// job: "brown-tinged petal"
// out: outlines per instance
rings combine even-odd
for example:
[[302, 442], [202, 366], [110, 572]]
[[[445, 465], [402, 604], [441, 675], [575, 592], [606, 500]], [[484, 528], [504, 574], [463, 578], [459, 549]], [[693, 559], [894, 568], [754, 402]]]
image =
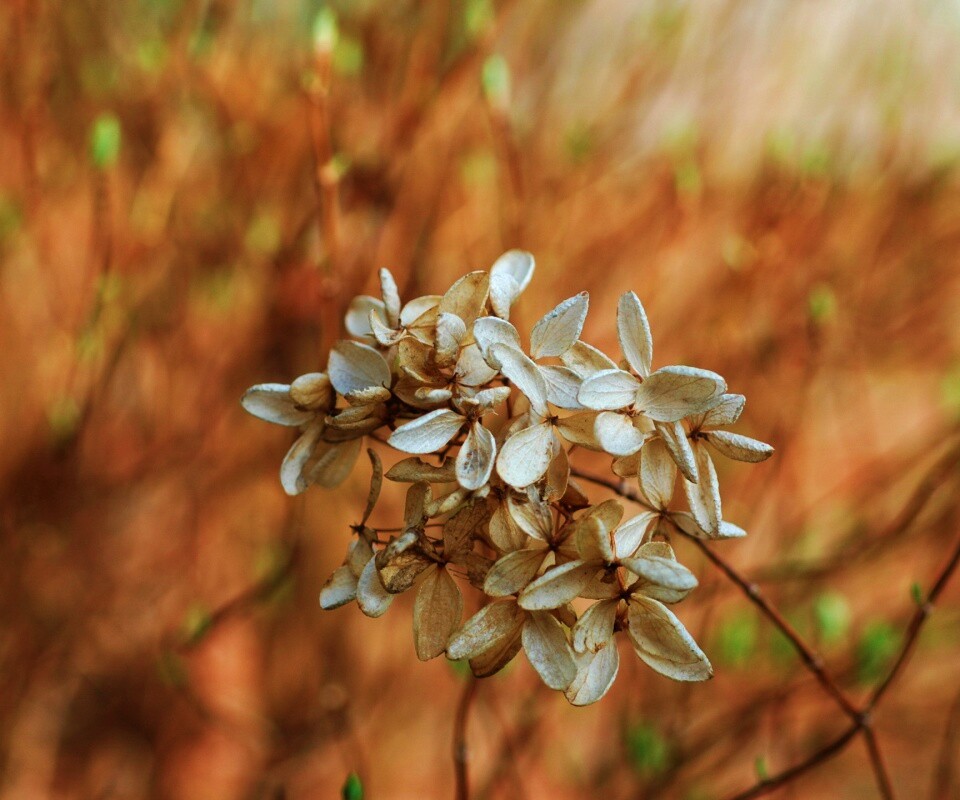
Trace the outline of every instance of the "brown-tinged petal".
[[508, 438], [501, 449], [496, 464], [498, 474], [508, 484], [516, 488], [523, 488], [539, 480], [547, 470], [553, 454], [553, 429], [549, 423], [542, 423], [521, 430]]
[[699, 479], [695, 484], [684, 480], [684, 486], [691, 512], [699, 525], [712, 536], [718, 532], [722, 514], [718, 480], [713, 462], [705, 445], [697, 441], [693, 446]]
[[497, 561], [487, 574], [484, 584], [484, 592], [491, 597], [505, 597], [519, 593], [533, 580], [544, 562], [547, 551], [542, 547], [534, 547], [515, 551], [504, 556]]
[[615, 548], [616, 556], [620, 559], [628, 558], [634, 554], [643, 542], [651, 525], [658, 515], [653, 512], [645, 511], [623, 522], [614, 532]]
[[382, 585], [391, 594], [402, 593], [411, 587], [422, 572], [435, 563], [420, 552], [417, 543], [419, 538], [416, 533], [408, 532], [395, 539], [376, 555], [376, 563]]
[[517, 599], [521, 607], [531, 611], [555, 609], [575, 599], [583, 588], [599, 570], [597, 563], [588, 563], [578, 559], [552, 568], [527, 586]]
[[578, 341], [569, 349], [559, 356], [564, 365], [572, 369], [582, 380], [601, 372], [617, 368], [617, 364], [598, 349], [582, 341]]
[[454, 461], [449, 460], [440, 466], [429, 464], [419, 458], [412, 456], [398, 462], [385, 474], [388, 479], [397, 482], [407, 482], [448, 483], [456, 480]]
[[589, 410], [574, 413], [557, 421], [556, 426], [557, 431], [563, 438], [572, 443], [591, 450], [602, 450], [595, 433], [595, 426], [597, 417], [600, 412]]
[[445, 651], [448, 640], [460, 624], [463, 610], [463, 599], [459, 587], [444, 567], [437, 566], [430, 569], [418, 589], [414, 606], [413, 623], [415, 647], [418, 658], [424, 661], [437, 657]]
[[296, 402], [291, 398], [291, 385], [271, 384], [255, 385], [246, 391], [241, 400], [242, 407], [249, 413], [263, 420], [277, 424], [294, 427], [306, 424], [314, 418], [315, 414], [312, 410], [298, 407]]
[[436, 355], [437, 363], [443, 365], [449, 365], [454, 363], [460, 348], [460, 344], [466, 336], [467, 328], [463, 320], [454, 314], [441, 311], [438, 317], [436, 327]]
[[385, 402], [390, 399], [391, 395], [390, 390], [382, 386], [372, 386], [365, 388], [349, 392], [343, 396], [351, 406], [362, 406]]
[[622, 295], [618, 304], [617, 322], [618, 336], [622, 352], [633, 370], [642, 377], [650, 375], [653, 352], [653, 340], [647, 316], [637, 295], [631, 291]]
[[443, 532], [444, 553], [447, 559], [472, 550], [474, 540], [480, 537], [490, 517], [489, 505], [484, 500], [476, 500], [465, 505], [453, 515], [444, 523]]
[[582, 292], [563, 301], [539, 320], [532, 329], [530, 354], [535, 359], [545, 357], [556, 357], [567, 351], [578, 341], [588, 311], [589, 299], [587, 292]]
[[640, 488], [643, 494], [656, 509], [663, 510], [669, 506], [674, 493], [677, 475], [677, 467], [663, 439], [651, 440], [640, 452], [640, 469], [638, 475]]
[[397, 428], [388, 439], [388, 444], [401, 451], [411, 453], [431, 453], [441, 448], [458, 434], [466, 419], [450, 409], [437, 409], [413, 420]]
[[521, 549], [526, 545], [528, 538], [516, 523], [509, 512], [503, 504], [497, 504], [490, 522], [489, 535], [492, 542], [501, 552], [511, 552]]
[[582, 408], [577, 398], [582, 381], [576, 373], [568, 367], [548, 365], [539, 367], [546, 383], [548, 402], [559, 408], [574, 410]]
[[452, 635], [447, 644], [447, 656], [455, 661], [464, 658], [473, 659], [501, 643], [518, 637], [526, 616], [513, 600], [503, 600], [490, 603], [467, 620], [461, 628]]
[[554, 526], [553, 518], [550, 506], [545, 502], [535, 499], [522, 500], [514, 495], [509, 495], [506, 502], [507, 508], [514, 521], [523, 532], [535, 539], [546, 542], [551, 539]]
[[499, 369], [499, 362], [493, 360], [490, 350], [494, 344], [503, 344], [512, 347], [517, 350], [522, 350], [521, 342], [519, 334], [514, 326], [505, 320], [497, 317], [483, 317], [476, 320], [473, 327], [474, 338], [484, 358], [494, 367]]
[[428, 507], [432, 498], [432, 488], [425, 482], [418, 482], [411, 485], [408, 489], [405, 497], [404, 514], [404, 529], [419, 531], [425, 524], [430, 515]]
[[544, 490], [544, 498], [549, 502], [559, 501], [565, 493], [570, 474], [570, 467], [567, 452], [555, 434], [553, 444], [554, 454], [551, 460], [546, 473], [546, 482]]
[[722, 454], [728, 457], [739, 461], [756, 463], [764, 461], [773, 454], [774, 448], [768, 444], [742, 435], [725, 431], [709, 431], [704, 433], [704, 438]]
[[357, 579], [346, 564], [335, 570], [322, 587], [319, 598], [321, 607], [325, 610], [330, 610], [338, 608], [356, 599]]
[[292, 496], [303, 492], [311, 484], [303, 474], [304, 468], [312, 457], [317, 446], [322, 429], [322, 422], [318, 420], [312, 424], [301, 434], [288, 451], [283, 460], [280, 470], [280, 476], [281, 484], [287, 494]]
[[379, 276], [381, 291], [386, 318], [386, 322], [395, 328], [400, 322], [401, 303], [396, 282], [391, 272], [386, 268], [379, 269]]
[[602, 600], [590, 606], [579, 619], [572, 629], [573, 647], [576, 652], [597, 651], [612, 643], [619, 598], [608, 600]]
[[746, 531], [738, 526], [727, 521], [721, 521], [718, 530], [714, 533], [709, 533], [700, 526], [691, 514], [684, 512], [671, 512], [669, 518], [679, 529], [689, 536], [699, 539], [710, 540], [741, 538], [746, 537]]
[[504, 344], [494, 344], [490, 349], [491, 357], [499, 363], [502, 374], [516, 385], [519, 390], [527, 397], [535, 414], [541, 417], [547, 413], [547, 392], [546, 383], [540, 369], [532, 360], [519, 350]]
[[400, 315], [400, 324], [406, 328], [421, 326], [432, 330], [435, 325], [435, 317], [439, 313], [438, 308], [442, 296], [436, 295], [427, 295], [410, 300], [402, 309]]
[[667, 423], [656, 422], [655, 426], [675, 463], [686, 480], [697, 483], [698, 478], [695, 457], [691, 446], [681, 422]]
[[596, 519], [608, 533], [613, 531], [621, 522], [624, 512], [623, 505], [618, 501], [614, 499], [608, 499], [590, 509], [585, 515], [580, 518], [580, 522], [590, 517]]
[[604, 451], [611, 455], [620, 457], [634, 454], [643, 447], [649, 436], [635, 427], [631, 418], [625, 415], [611, 411], [606, 411], [598, 413], [595, 424], [595, 433], [597, 439]]
[[351, 341], [340, 341], [330, 353], [327, 373], [334, 387], [341, 395], [375, 386], [389, 387], [391, 378], [389, 368], [382, 356], [377, 350], [367, 345]]
[[443, 296], [439, 305], [439, 312], [453, 314], [460, 318], [467, 326], [471, 326], [476, 319], [482, 314], [487, 300], [489, 285], [489, 275], [484, 271], [476, 271], [467, 274], [457, 280]]
[[523, 647], [529, 661], [546, 685], [553, 689], [564, 690], [576, 676], [576, 667], [571, 649], [562, 625], [552, 614], [541, 612], [534, 612], [529, 614], [523, 626], [522, 637]]
[[617, 677], [619, 665], [619, 655], [615, 640], [596, 652], [575, 653], [575, 660], [577, 668], [577, 675], [564, 694], [573, 706], [585, 706], [598, 701], [607, 693]]
[[674, 559], [661, 556], [644, 554], [642, 547], [636, 557], [623, 560], [622, 565], [642, 579], [655, 585], [681, 592], [689, 592], [699, 584], [692, 572]]
[[382, 487], [383, 473], [383, 469], [381, 460], [376, 452], [371, 448], [367, 448], [367, 454], [371, 464], [371, 480], [366, 505], [360, 523], [361, 526], [365, 525], [379, 498]]
[[335, 393], [328, 376], [323, 373], [316, 372], [299, 376], [290, 386], [290, 398], [299, 406], [311, 409], [331, 409], [335, 402]]
[[630, 373], [617, 369], [611, 369], [599, 372], [585, 379], [578, 394], [578, 401], [587, 408], [595, 410], [617, 410], [633, 405], [636, 396], [641, 386], [640, 382]]
[[736, 423], [740, 417], [747, 399], [741, 394], [728, 394], [723, 395], [720, 402], [704, 414], [702, 419], [697, 427], [719, 427]]
[[496, 444], [493, 434], [478, 421], [472, 424], [465, 441], [456, 458], [456, 473], [459, 484], [463, 487], [470, 490], [477, 490], [488, 482], [495, 462]]
[[359, 437], [351, 440], [328, 445], [320, 457], [311, 465], [307, 474], [308, 482], [324, 488], [334, 488], [340, 485], [350, 474], [360, 453], [362, 441]]
[[356, 591], [358, 604], [361, 610], [366, 616], [376, 618], [381, 616], [387, 611], [394, 597], [384, 588], [375, 560], [371, 559], [367, 563], [358, 579]]
[[637, 390], [635, 403], [651, 419], [662, 422], [675, 422], [689, 415], [705, 412], [718, 402], [726, 388], [726, 384], [722, 377], [710, 371], [684, 366], [669, 366], [658, 370], [647, 377]]
[[345, 564], [351, 572], [355, 578], [359, 577], [368, 562], [372, 559], [374, 554], [371, 544], [363, 536], [353, 540], [348, 548]]
[[628, 631], [636, 653], [642, 660], [659, 673], [678, 681], [701, 681], [712, 677], [713, 671], [708, 659], [676, 616], [662, 604], [652, 599], [633, 597], [628, 604]]
[[477, 656], [470, 659], [468, 663], [473, 674], [479, 678], [488, 677], [500, 671], [520, 652], [521, 644], [522, 624], [513, 631], [512, 635], [497, 640], [494, 646]]
[[582, 559], [594, 563], [611, 563], [615, 558], [612, 536], [612, 530], [605, 525], [597, 515], [589, 515], [578, 521], [576, 528], [576, 539], [577, 549]]
[[[614, 459], [612, 463], [612, 470], [617, 477], [628, 478], [638, 477], [640, 466], [642, 449], [631, 455]], [[608, 412], [599, 412], [602, 413], [610, 413]]]

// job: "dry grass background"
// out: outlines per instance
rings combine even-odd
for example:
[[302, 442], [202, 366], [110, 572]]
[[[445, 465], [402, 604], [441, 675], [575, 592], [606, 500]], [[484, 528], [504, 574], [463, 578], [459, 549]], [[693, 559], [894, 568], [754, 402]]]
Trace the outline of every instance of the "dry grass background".
[[[333, 3], [340, 34], [328, 70], [311, 55], [316, 3], [207, 0], [18, 0], [0, 8], [0, 498], [0, 798], [328, 798], [357, 770], [371, 798], [446, 797], [452, 793], [451, 731], [462, 674], [441, 660], [420, 665], [412, 650], [407, 599], [379, 621], [350, 608], [321, 613], [317, 591], [340, 559], [365, 496], [365, 468], [339, 491], [286, 499], [276, 478], [287, 435], [241, 413], [237, 398], [250, 383], [286, 379], [321, 366], [347, 301], [389, 265], [407, 295], [441, 289], [515, 245], [537, 254], [537, 275], [519, 310], [522, 325], [581, 288], [592, 293], [586, 339], [613, 350], [616, 295], [631, 287], [648, 306], [661, 364], [678, 361], [717, 370], [749, 400], [740, 430], [775, 444], [777, 456], [761, 466], [724, 465], [725, 513], [751, 536], [717, 548], [765, 590], [824, 655], [827, 666], [854, 698], [864, 696], [888, 668], [910, 614], [959, 535], [960, 297], [960, 47], [960, 9], [952, 2], [871, 3], [577, 0]], [[843, 728], [843, 718], [764, 619], [696, 550], [677, 545], [702, 582], [680, 614], [714, 660], [718, 677], [704, 685], [676, 686], [627, 658], [613, 692], [597, 706], [577, 711], [544, 691], [525, 662], [481, 684], [468, 730], [476, 797], [720, 798], [801, 759]], [[900, 798], [960, 797], [960, 592], [951, 584], [874, 722]], [[860, 742], [776, 796], [859, 798], [877, 794]], [[112, 119], [120, 124], [120, 151], [111, 159]], [[378, 511], [386, 525], [395, 496]]]

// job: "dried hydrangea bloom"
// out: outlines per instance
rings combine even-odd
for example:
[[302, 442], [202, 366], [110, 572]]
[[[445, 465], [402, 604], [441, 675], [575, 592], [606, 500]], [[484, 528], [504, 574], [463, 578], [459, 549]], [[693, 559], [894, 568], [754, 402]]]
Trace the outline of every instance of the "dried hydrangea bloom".
[[[577, 706], [597, 701], [610, 689], [619, 669], [618, 632], [652, 669], [677, 680], [701, 680], [711, 676], [709, 662], [667, 605], [681, 601], [697, 584], [666, 542], [676, 533], [704, 539], [736, 538], [745, 532], [722, 517], [716, 474], [708, 447], [741, 461], [761, 461], [773, 451], [768, 445], [719, 428], [737, 422], [744, 398], [727, 392], [725, 380], [713, 372], [681, 365], [652, 369], [652, 337], [644, 308], [632, 291], [619, 298], [617, 328], [624, 366], [580, 338], [589, 308], [587, 292], [572, 296], [541, 316], [530, 332], [529, 346], [508, 318], [535, 273], [531, 254], [512, 249], [486, 270], [468, 272], [443, 293], [402, 300], [392, 273], [379, 272], [380, 298], [362, 294], [349, 305], [344, 326], [352, 337], [333, 346], [325, 373], [309, 373], [288, 384], [259, 384], [243, 395], [242, 406], [258, 418], [299, 430], [281, 465], [281, 486], [292, 495], [312, 486], [335, 487], [349, 475], [368, 436], [402, 454], [385, 473], [375, 452], [369, 449], [372, 473], [367, 503], [343, 562], [319, 593], [322, 608], [333, 609], [354, 601], [369, 616], [383, 616], [395, 595], [414, 590], [413, 636], [418, 658], [466, 658], [476, 676], [493, 675], [522, 651], [543, 680]], [[619, 501], [596, 499], [571, 476], [571, 455], [576, 448], [609, 454], [612, 475], [638, 480], [640, 507], [629, 517]], [[371, 525], [383, 479], [407, 489], [402, 521]], [[483, 599], [480, 610], [463, 622], [464, 591]], [[676, 481], [683, 480], [690, 511], [674, 507]], [[595, 600], [578, 619], [583, 600]]]

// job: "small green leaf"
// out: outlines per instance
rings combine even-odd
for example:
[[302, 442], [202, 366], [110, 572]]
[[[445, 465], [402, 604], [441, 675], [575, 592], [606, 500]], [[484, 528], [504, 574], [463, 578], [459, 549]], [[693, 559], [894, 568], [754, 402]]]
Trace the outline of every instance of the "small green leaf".
[[838, 641], [844, 637], [849, 628], [852, 616], [849, 604], [844, 596], [837, 592], [828, 591], [821, 594], [814, 601], [813, 610], [814, 618], [817, 630], [822, 641], [826, 643], [832, 643]]
[[336, 46], [339, 36], [339, 28], [336, 14], [334, 10], [325, 6], [319, 10], [314, 19], [312, 33], [314, 48], [319, 53], [331, 53]]
[[505, 110], [509, 105], [511, 89], [511, 79], [509, 66], [502, 55], [495, 54], [488, 57], [484, 63], [482, 71], [482, 84], [485, 95], [492, 105]]
[[200, 641], [206, 635], [210, 628], [212, 623], [212, 619], [209, 612], [203, 607], [198, 604], [194, 604], [188, 610], [185, 616], [182, 626], [183, 634], [185, 639], [188, 644], [194, 644]]
[[720, 662], [733, 666], [744, 666], [755, 651], [758, 635], [758, 627], [755, 613], [742, 613], [722, 621], [716, 633], [718, 654]]
[[918, 581], [911, 584], [910, 590], [911, 596], [914, 602], [919, 606], [923, 606], [925, 602], [922, 588]]
[[96, 169], [105, 170], [116, 164], [119, 153], [122, 137], [122, 131], [119, 119], [113, 113], [102, 113], [94, 122], [90, 130], [89, 141], [91, 159]]
[[861, 683], [872, 683], [880, 679], [886, 672], [898, 650], [900, 641], [899, 633], [888, 622], [881, 620], [870, 622], [865, 628], [857, 645], [857, 654], [858, 678]]
[[448, 660], [448, 663], [452, 671], [460, 678], [468, 678], [471, 674], [471, 670], [467, 659], [460, 659], [458, 660]]
[[364, 50], [361, 42], [351, 37], [341, 36], [336, 43], [333, 52], [333, 68], [337, 73], [349, 77], [358, 76], [362, 71], [365, 58]]
[[363, 800], [364, 794], [362, 783], [360, 778], [357, 773], [351, 772], [347, 777], [341, 790], [341, 794], [342, 800]]
[[494, 10], [491, 0], [467, 0], [464, 11], [464, 26], [469, 38], [474, 39], [485, 33], [494, 20]]
[[808, 297], [808, 312], [810, 320], [816, 325], [820, 325], [831, 320], [836, 315], [837, 301], [836, 296], [831, 287], [822, 283], [813, 287]]
[[635, 771], [643, 775], [657, 774], [663, 772], [669, 764], [670, 754], [669, 744], [652, 724], [644, 721], [640, 721], [629, 727], [624, 734], [624, 744], [629, 762]]
[[764, 782], [769, 779], [769, 772], [767, 768], [765, 757], [761, 755], [762, 756], [757, 756], [754, 763], [755, 773], [759, 781]]

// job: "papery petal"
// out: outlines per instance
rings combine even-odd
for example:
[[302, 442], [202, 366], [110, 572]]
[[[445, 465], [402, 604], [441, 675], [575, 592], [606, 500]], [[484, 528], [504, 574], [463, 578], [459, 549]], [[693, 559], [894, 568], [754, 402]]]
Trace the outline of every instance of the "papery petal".
[[504, 402], [508, 399], [511, 393], [510, 387], [504, 386], [496, 386], [489, 388], [480, 390], [474, 395], [473, 399], [481, 408], [492, 409]]
[[553, 453], [553, 427], [545, 422], [516, 432], [506, 440], [497, 458], [496, 465], [499, 476], [508, 484], [516, 488], [523, 488], [539, 480], [548, 469]]
[[365, 295], [360, 295], [352, 299], [345, 316], [345, 327], [349, 334], [356, 337], [369, 337], [373, 333], [370, 322], [370, 317], [372, 313], [382, 324], [386, 325], [388, 321], [383, 302], [373, 297]]
[[722, 377], [706, 370], [683, 366], [671, 366], [662, 368], [651, 374], [645, 379], [636, 392], [636, 405], [651, 419], [662, 422], [674, 422], [692, 414], [702, 413], [717, 403], [725, 390], [726, 384]]
[[739, 461], [756, 463], [764, 461], [773, 454], [774, 448], [768, 444], [742, 435], [725, 431], [709, 431], [704, 433], [704, 438], [722, 454], [728, 457]]
[[251, 387], [246, 391], [241, 399], [242, 406], [249, 413], [263, 420], [273, 423], [288, 426], [298, 426], [308, 423], [316, 416], [314, 411], [308, 409], [298, 408], [290, 393], [291, 386], [283, 384], [261, 384]]
[[455, 467], [454, 461], [448, 460], [441, 466], [429, 464], [416, 457], [409, 457], [398, 462], [386, 473], [386, 477], [393, 481], [414, 483], [422, 481], [430, 483], [448, 483], [456, 480]]
[[528, 543], [528, 536], [519, 528], [504, 504], [497, 504], [490, 522], [489, 535], [492, 542], [500, 551], [507, 553], [522, 549]]
[[578, 394], [578, 400], [585, 407], [596, 410], [612, 410], [621, 409], [633, 405], [636, 396], [642, 385], [634, 376], [627, 372], [617, 369], [613, 369], [599, 372], [585, 379]]
[[612, 538], [612, 531], [595, 515], [589, 515], [578, 521], [576, 528], [576, 539], [577, 549], [582, 559], [594, 563], [610, 563], [614, 561], [615, 557]]
[[643, 447], [649, 436], [635, 427], [631, 418], [626, 415], [610, 411], [599, 412], [596, 419], [595, 428], [596, 437], [604, 451], [615, 456], [626, 456], [634, 454]]
[[494, 647], [500, 642], [517, 637], [527, 616], [513, 600], [492, 602], [470, 617], [459, 630], [452, 635], [447, 644], [447, 654], [449, 658], [456, 660], [467, 658], [473, 659]]
[[663, 442], [681, 473], [687, 481], [697, 482], [698, 478], [696, 460], [685, 430], [680, 422], [668, 423], [659, 423], [654, 424]]
[[358, 604], [362, 612], [369, 617], [380, 617], [387, 611], [394, 597], [384, 588], [374, 559], [370, 559], [366, 565], [359, 578], [356, 591]]
[[384, 309], [387, 322], [392, 326], [397, 326], [400, 320], [401, 304], [397, 284], [391, 272], [385, 268], [379, 269], [379, 277]]
[[484, 358], [477, 344], [470, 344], [462, 349], [456, 364], [455, 373], [458, 383], [462, 386], [474, 387], [486, 385], [497, 375], [497, 370], [491, 367]]
[[587, 292], [583, 292], [562, 302], [540, 319], [535, 325], [531, 334], [531, 346], [530, 353], [533, 358], [552, 357], [558, 356], [570, 349], [578, 341], [588, 311], [589, 299]]
[[547, 398], [550, 403], [562, 409], [581, 409], [582, 407], [577, 398], [581, 384], [581, 379], [573, 370], [567, 367], [548, 365], [539, 367], [545, 380], [547, 389]]
[[535, 539], [546, 542], [552, 538], [554, 524], [550, 506], [546, 503], [535, 500], [522, 501], [512, 494], [507, 497], [506, 503], [507, 509], [516, 525], [526, 534]]
[[579, 619], [572, 629], [573, 647], [576, 652], [596, 651], [612, 643], [619, 599], [602, 600], [590, 606]]
[[493, 469], [496, 452], [496, 443], [493, 434], [479, 422], [474, 422], [471, 426], [465, 441], [456, 458], [456, 467], [457, 479], [461, 486], [472, 491], [480, 488], [488, 482]]
[[521, 351], [504, 344], [494, 344], [489, 351], [494, 361], [500, 363], [500, 371], [507, 378], [527, 397], [535, 414], [542, 417], [547, 413], [547, 389], [545, 380], [537, 365]]
[[357, 579], [348, 566], [344, 565], [336, 569], [321, 589], [319, 601], [321, 606], [324, 610], [331, 610], [342, 606], [356, 599]]
[[425, 661], [433, 658], [443, 653], [451, 636], [460, 624], [463, 610], [463, 599], [459, 587], [444, 567], [434, 567], [422, 582], [416, 596], [413, 618], [415, 649], [419, 659]]
[[444, 554], [447, 559], [459, 561], [459, 557], [472, 550], [474, 540], [479, 538], [486, 527], [491, 515], [488, 504], [483, 500], [475, 500], [464, 505], [444, 523], [442, 535], [444, 548]]
[[601, 372], [617, 368], [617, 364], [598, 349], [582, 341], [578, 341], [569, 349], [559, 356], [564, 365], [572, 369], [582, 380]]
[[653, 439], [640, 452], [640, 468], [638, 476], [641, 491], [644, 495], [656, 509], [662, 510], [668, 508], [674, 493], [677, 475], [677, 467], [663, 439]]
[[438, 409], [413, 420], [397, 428], [388, 439], [388, 444], [395, 448], [404, 452], [421, 454], [434, 452], [444, 446], [457, 435], [466, 421], [464, 417], [449, 409]]
[[522, 637], [523, 647], [529, 661], [546, 685], [554, 689], [563, 690], [576, 678], [576, 665], [573, 658], [573, 654], [561, 624], [553, 615], [541, 612], [530, 613], [523, 626]]
[[694, 538], [705, 540], [716, 540], [746, 537], [746, 531], [738, 526], [727, 521], [721, 521], [718, 530], [714, 533], [709, 533], [700, 526], [691, 514], [684, 512], [671, 512], [669, 518], [683, 533]]
[[493, 361], [490, 352], [491, 347], [496, 344], [503, 344], [512, 347], [517, 350], [522, 350], [521, 342], [519, 334], [514, 326], [505, 320], [497, 317], [481, 317], [474, 322], [473, 333], [476, 343], [484, 357], [493, 367], [499, 369], [499, 362]]
[[575, 660], [577, 668], [577, 675], [565, 692], [568, 701], [575, 706], [585, 706], [598, 701], [607, 693], [617, 677], [619, 665], [619, 655], [615, 640], [597, 652], [575, 653]]
[[517, 594], [523, 590], [536, 576], [548, 552], [542, 547], [519, 550], [505, 555], [496, 562], [487, 574], [484, 585], [484, 592], [491, 597], [504, 597]]
[[457, 357], [461, 341], [465, 338], [467, 330], [466, 325], [461, 318], [451, 313], [441, 312], [438, 317], [436, 328], [436, 355], [437, 363], [441, 365], [453, 364]]
[[691, 571], [675, 560], [657, 555], [645, 555], [642, 548], [635, 558], [624, 559], [622, 563], [625, 567], [638, 576], [656, 585], [682, 592], [689, 592], [699, 584]]
[[416, 546], [419, 537], [414, 532], [408, 532], [399, 537], [378, 553], [375, 560], [382, 585], [390, 594], [399, 594], [410, 588], [422, 572], [435, 563], [426, 558]]
[[522, 608], [533, 611], [555, 609], [575, 599], [583, 588], [599, 570], [598, 564], [576, 560], [554, 567], [528, 585], [517, 600]]
[[547, 470], [545, 487], [543, 491], [544, 498], [549, 502], [559, 501], [565, 493], [570, 474], [570, 467], [567, 452], [560, 442], [558, 436], [553, 437], [553, 455]]
[[490, 268], [491, 276], [507, 275], [514, 279], [518, 287], [518, 292], [523, 292], [528, 286], [532, 278], [535, 267], [535, 260], [533, 255], [529, 252], [517, 249], [511, 249], [500, 256]]
[[330, 353], [327, 373], [334, 387], [341, 395], [375, 386], [389, 387], [391, 379], [389, 367], [379, 352], [370, 346], [350, 341], [342, 341], [337, 343]]
[[631, 291], [622, 295], [618, 304], [617, 322], [618, 336], [622, 351], [631, 368], [642, 377], [647, 377], [651, 370], [653, 350], [653, 340], [648, 320], [642, 304], [636, 294]]
[[467, 326], [471, 326], [477, 318], [481, 315], [486, 304], [489, 287], [489, 275], [484, 271], [476, 271], [467, 274], [457, 280], [443, 296], [439, 305], [439, 312], [453, 314], [460, 318]]
[[736, 423], [740, 417], [747, 399], [741, 394], [724, 394], [719, 403], [704, 414], [699, 427], [719, 427]]
[[281, 484], [287, 494], [292, 496], [302, 493], [310, 484], [303, 474], [304, 468], [312, 457], [318, 444], [322, 429], [322, 424], [318, 421], [310, 426], [301, 434], [288, 451], [283, 460], [280, 470], [280, 476]]
[[722, 516], [721, 501], [717, 476], [713, 462], [706, 447], [702, 443], [698, 442], [693, 445], [699, 479], [696, 484], [684, 480], [684, 486], [690, 509], [699, 526], [712, 535], [718, 532]]
[[589, 410], [574, 413], [557, 421], [556, 430], [563, 438], [572, 443], [591, 450], [602, 450], [596, 435], [595, 428], [597, 416], [600, 412]]
[[676, 616], [658, 601], [644, 598], [633, 598], [628, 605], [628, 631], [636, 652], [641, 659], [659, 673], [678, 681], [701, 681], [712, 677], [713, 671], [708, 659]]
[[337, 487], [349, 476], [358, 458], [361, 448], [362, 438], [355, 438], [350, 440], [329, 445], [324, 450], [320, 457], [309, 468], [307, 475], [308, 482], [328, 489]]
[[653, 521], [658, 517], [656, 513], [649, 511], [645, 511], [623, 522], [614, 533], [615, 551], [618, 558], [623, 559], [632, 556], [642, 544]]
[[413, 299], [403, 306], [400, 315], [400, 324], [407, 328], [421, 325], [431, 328], [435, 326], [435, 319], [430, 318], [439, 313], [438, 308], [442, 298], [438, 295], [428, 295]]

